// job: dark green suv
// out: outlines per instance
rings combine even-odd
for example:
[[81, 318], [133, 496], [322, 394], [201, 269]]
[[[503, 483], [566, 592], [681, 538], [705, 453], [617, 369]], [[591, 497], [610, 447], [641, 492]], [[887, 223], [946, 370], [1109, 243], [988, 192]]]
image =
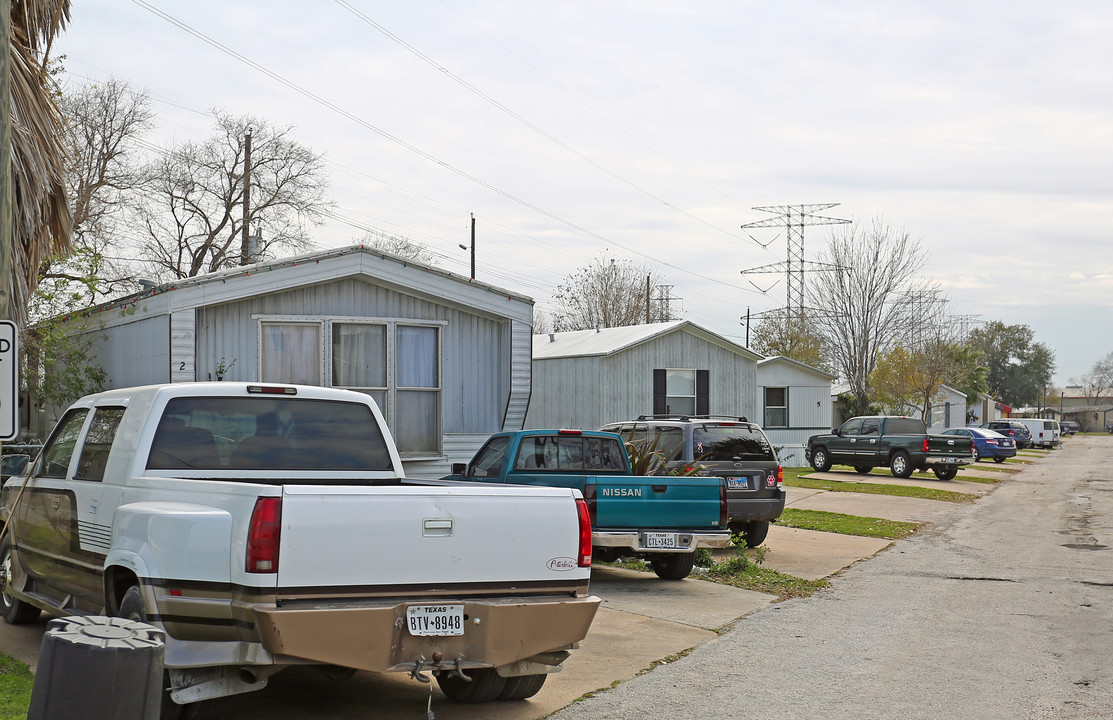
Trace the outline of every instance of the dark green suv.
[[610, 423], [598, 429], [619, 434], [626, 441], [657, 443], [654, 448], [663, 454], [668, 469], [693, 465], [699, 465], [697, 474], [725, 477], [730, 531], [743, 536], [748, 547], [756, 547], [766, 539], [770, 523], [782, 514], [785, 503], [782, 469], [773, 446], [759, 425], [747, 421], [744, 417], [680, 415], [639, 416], [636, 420]]

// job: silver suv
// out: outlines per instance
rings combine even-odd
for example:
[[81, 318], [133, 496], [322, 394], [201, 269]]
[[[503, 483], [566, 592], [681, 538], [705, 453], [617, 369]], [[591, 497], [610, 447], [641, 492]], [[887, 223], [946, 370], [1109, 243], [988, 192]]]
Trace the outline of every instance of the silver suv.
[[664, 455], [669, 469], [694, 464], [701, 466], [698, 474], [726, 477], [729, 525], [732, 534], [742, 534], [748, 547], [756, 547], [766, 539], [770, 523], [782, 514], [785, 502], [782, 469], [773, 446], [761, 428], [744, 417], [680, 415], [639, 416], [636, 420], [610, 423], [598, 429], [619, 434], [626, 441], [656, 441], [655, 449]]

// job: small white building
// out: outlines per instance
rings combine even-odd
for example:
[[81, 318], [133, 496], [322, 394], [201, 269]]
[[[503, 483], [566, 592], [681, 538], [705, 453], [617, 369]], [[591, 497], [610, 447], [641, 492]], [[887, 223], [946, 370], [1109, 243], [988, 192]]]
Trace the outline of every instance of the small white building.
[[593, 429], [610, 422], [629, 420], [649, 414], [722, 415], [755, 417], [761, 408], [757, 396], [756, 365], [762, 356], [685, 320], [622, 327], [543, 334], [533, 336], [533, 388], [525, 423], [526, 428], [566, 428]]
[[757, 382], [762, 411], [749, 419], [761, 424], [770, 440], [777, 449], [781, 464], [786, 467], [802, 467], [807, 465], [803, 451], [810, 436], [831, 431], [830, 421], [832, 417], [832, 383], [837, 379], [835, 375], [783, 356], [776, 356], [757, 362]]
[[950, 428], [966, 426], [967, 395], [959, 390], [946, 385], [941, 385], [929, 408], [926, 417], [929, 432], [936, 433]]
[[980, 393], [977, 401], [969, 406], [967, 412], [967, 424], [971, 426], [976, 426], [989, 421], [999, 420], [1004, 416], [1003, 412], [1009, 410], [1008, 406], [1005, 406], [989, 395], [985, 393]]

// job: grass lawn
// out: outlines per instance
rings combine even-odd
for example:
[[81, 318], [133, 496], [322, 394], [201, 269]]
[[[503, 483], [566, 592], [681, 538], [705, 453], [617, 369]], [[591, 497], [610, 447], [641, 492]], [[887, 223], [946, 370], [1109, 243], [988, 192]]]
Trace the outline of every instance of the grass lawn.
[[896, 521], [879, 518], [850, 515], [823, 511], [790, 508], [786, 508], [776, 523], [780, 526], [860, 536], [888, 539], [900, 539], [912, 534], [923, 525], [923, 523]]
[[29, 669], [25, 664], [0, 653], [0, 720], [24, 720], [28, 712], [33, 684], [33, 677]]
[[[773, 595], [780, 600], [799, 597], [806, 597], [831, 584], [825, 580], [807, 580], [761, 566], [766, 551], [764, 547], [744, 550], [736, 549], [736, 554], [717, 562], [712, 559], [709, 551], [703, 550], [697, 551], [697, 566], [691, 577]], [[601, 564], [644, 572], [652, 572], [647, 562], [640, 559], [629, 559], [625, 561]]]
[[784, 484], [788, 486], [837, 492], [850, 492], [920, 498], [958, 503], [974, 501], [977, 497], [971, 494], [939, 489], [910, 486], [825, 480], [803, 477], [795, 473], [789, 473], [792, 469], [810, 473], [811, 469], [793, 468], [785, 470]]

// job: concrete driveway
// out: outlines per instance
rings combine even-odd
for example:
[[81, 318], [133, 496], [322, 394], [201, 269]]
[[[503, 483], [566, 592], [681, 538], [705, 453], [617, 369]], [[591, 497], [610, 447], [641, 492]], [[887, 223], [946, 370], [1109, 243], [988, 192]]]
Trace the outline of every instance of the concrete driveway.
[[[593, 568], [591, 590], [604, 601], [586, 640], [565, 664], [565, 671], [550, 676], [540, 693], [528, 701], [471, 706], [449, 703], [432, 684], [432, 708], [437, 718], [491, 718], [497, 720], [531, 720], [545, 716], [590, 693], [630, 679], [654, 665], [710, 641], [744, 615], [775, 600], [771, 596], [692, 578], [681, 581], [663, 581], [648, 573], [598, 566]], [[382, 676], [360, 673], [345, 681], [331, 680], [312, 667], [287, 670], [272, 679], [267, 689], [237, 698], [232, 716], [244, 720], [365, 718], [371, 712], [380, 720], [424, 718], [431, 688], [405, 676]], [[767, 540], [765, 566], [808, 579], [827, 577], [886, 548], [891, 541], [772, 526]], [[789, 488], [788, 506], [892, 519], [931, 522], [955, 506], [951, 503], [899, 497], [817, 491]], [[0, 622], [0, 650], [35, 667], [45, 622], [16, 628]], [[887, 476], [860, 476], [852, 472], [820, 475], [836, 481], [921, 484], [978, 495], [991, 491], [994, 485], [956, 481], [918, 480], [899, 481]]]

